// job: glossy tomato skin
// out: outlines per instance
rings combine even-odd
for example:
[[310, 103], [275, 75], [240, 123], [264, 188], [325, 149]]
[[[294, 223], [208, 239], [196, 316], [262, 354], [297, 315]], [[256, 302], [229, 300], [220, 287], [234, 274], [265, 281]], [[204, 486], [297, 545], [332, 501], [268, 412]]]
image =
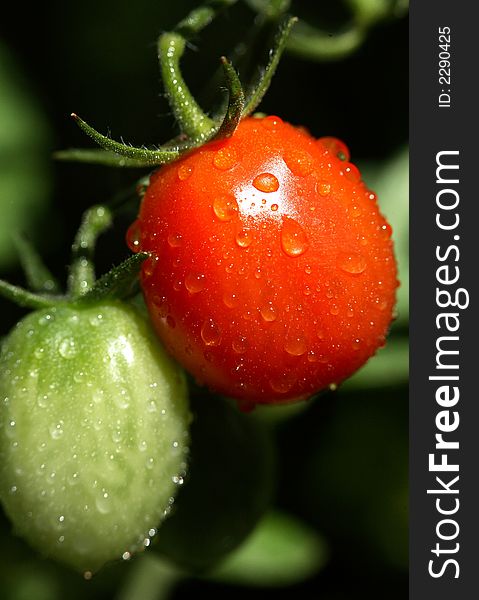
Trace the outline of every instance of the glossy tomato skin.
[[162, 167], [152, 177], [137, 220], [128, 231], [129, 247], [153, 253], [143, 266], [141, 282], [154, 327], [170, 352], [201, 382], [219, 392], [251, 404], [279, 402], [307, 397], [350, 376], [383, 344], [393, 313], [397, 281], [390, 227], [379, 212], [375, 195], [365, 186], [356, 167], [348, 162], [349, 154], [345, 145], [333, 138], [314, 139], [306, 132], [271, 116], [244, 119], [231, 139], [206, 144], [172, 164]]

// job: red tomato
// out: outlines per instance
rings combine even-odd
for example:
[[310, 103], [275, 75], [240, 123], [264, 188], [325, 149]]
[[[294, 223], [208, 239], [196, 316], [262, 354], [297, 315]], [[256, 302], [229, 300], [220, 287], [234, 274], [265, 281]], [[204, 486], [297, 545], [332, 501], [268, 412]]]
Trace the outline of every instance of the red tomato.
[[285, 123], [278, 117], [244, 119], [231, 139], [209, 143], [157, 171], [152, 177], [137, 220], [127, 234], [130, 248], [153, 253], [143, 266], [141, 282], [154, 327], [170, 352], [198, 381], [221, 393], [242, 400], [245, 404], [267, 403], [304, 398], [351, 375], [383, 344], [392, 318], [397, 282], [390, 227], [379, 211], [375, 195], [363, 183], [358, 169], [350, 162], [347, 146], [333, 138], [314, 139], [306, 131]]

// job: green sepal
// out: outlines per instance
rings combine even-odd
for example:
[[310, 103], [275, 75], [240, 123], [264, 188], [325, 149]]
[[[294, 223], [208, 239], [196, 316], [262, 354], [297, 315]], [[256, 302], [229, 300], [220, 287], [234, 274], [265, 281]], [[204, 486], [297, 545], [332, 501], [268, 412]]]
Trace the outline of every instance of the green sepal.
[[269, 87], [270, 83], [278, 65], [292, 28], [298, 20], [296, 17], [292, 17], [288, 15], [284, 17], [280, 20], [278, 29], [274, 39], [272, 48], [269, 54], [270, 58], [267, 64], [261, 72], [258, 80], [252, 85], [251, 90], [247, 93], [247, 97], [243, 113], [243, 117], [252, 113], [260, 103]]
[[227, 82], [229, 95], [228, 98], [228, 105], [224, 119], [215, 136], [215, 139], [222, 139], [230, 137], [233, 135], [242, 117], [245, 103], [245, 99], [242, 85], [236, 72], [230, 61], [223, 56], [221, 59]]
[[43, 262], [43, 261], [31, 243], [21, 234], [15, 234], [13, 238], [27, 282], [29, 289], [35, 292], [50, 294], [55, 294], [60, 293], [61, 289], [58, 283]]
[[161, 148], [153, 149], [141, 148], [128, 145], [121, 143], [101, 134], [89, 125], [74, 113], [72, 113], [72, 117], [80, 128], [100, 146], [105, 150], [115, 153], [123, 157], [129, 158], [138, 161], [135, 166], [151, 166], [164, 164], [172, 161], [179, 157], [179, 153], [176, 149], [172, 148], [165, 150]]
[[58, 304], [65, 302], [65, 298], [61, 296], [51, 296], [34, 293], [24, 289], [24, 288], [11, 284], [3, 280], [0, 280], [0, 295], [21, 307], [33, 309], [49, 308]]
[[143, 263], [150, 255], [147, 253], [139, 253], [131, 256], [119, 265], [115, 267], [96, 281], [88, 292], [72, 300], [77, 303], [94, 303], [112, 297], [119, 299], [124, 298], [132, 293], [133, 290]]
[[149, 162], [145, 164], [145, 161], [121, 156], [117, 153], [108, 150], [98, 149], [82, 149], [73, 148], [65, 150], [58, 151], [53, 154], [53, 158], [63, 161], [96, 164], [106, 166], [125, 168], [141, 168], [151, 166]]

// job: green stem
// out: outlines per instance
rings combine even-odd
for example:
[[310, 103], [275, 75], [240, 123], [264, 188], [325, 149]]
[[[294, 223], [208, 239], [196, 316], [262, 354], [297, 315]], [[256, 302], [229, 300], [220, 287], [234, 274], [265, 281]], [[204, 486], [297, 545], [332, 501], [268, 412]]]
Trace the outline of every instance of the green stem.
[[95, 274], [93, 260], [93, 254], [98, 236], [106, 230], [111, 225], [112, 219], [110, 211], [105, 206], [94, 206], [86, 211], [83, 216], [82, 222], [75, 238], [72, 248], [72, 263], [70, 269], [68, 285], [70, 295], [74, 297], [82, 296], [92, 289], [95, 281]]
[[175, 32], [188, 39], [194, 36], [211, 23], [211, 22], [223, 8], [227, 8], [235, 4], [237, 0], [212, 0], [204, 5], [195, 9], [175, 27]]
[[255, 10], [260, 14], [264, 16], [269, 19], [275, 19], [286, 13], [289, 10], [291, 2], [290, 0], [246, 0], [253, 10]]
[[183, 36], [174, 32], [169, 32], [161, 35], [158, 41], [158, 54], [163, 84], [165, 88], [168, 100], [182, 132], [193, 139], [206, 139], [214, 127], [214, 123], [201, 109], [188, 88], [182, 76], [179, 63], [184, 51], [186, 42]]
[[60, 292], [60, 288], [57, 282], [45, 265], [40, 257], [34, 248], [27, 239], [20, 235], [14, 235], [13, 238], [28, 285], [31, 290], [35, 292], [51, 294], [55, 294]]
[[328, 32], [319, 29], [310, 25], [304, 21], [300, 21], [292, 34], [287, 41], [286, 45], [288, 52], [304, 59], [308, 59], [318, 61], [325, 61], [338, 60], [343, 58], [355, 51], [363, 42], [367, 31], [357, 23], [352, 23], [349, 28], [339, 33], [332, 35]]
[[222, 123], [214, 139], [221, 139], [231, 137], [235, 131], [242, 117], [245, 101], [242, 85], [234, 68], [230, 62], [224, 57], [221, 58], [227, 81], [229, 95], [228, 100], [228, 105], [226, 113]]
[[9, 300], [22, 307], [34, 309], [49, 308], [64, 301], [64, 297], [47, 296], [36, 294], [28, 291], [20, 287], [11, 284], [0, 279], [0, 295]]

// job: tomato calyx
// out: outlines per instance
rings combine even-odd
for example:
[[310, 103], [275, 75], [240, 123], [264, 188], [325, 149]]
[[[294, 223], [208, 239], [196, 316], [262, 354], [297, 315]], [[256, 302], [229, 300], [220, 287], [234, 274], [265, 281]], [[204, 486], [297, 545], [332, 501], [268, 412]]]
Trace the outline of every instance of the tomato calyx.
[[188, 42], [192, 39], [213, 20], [222, 9], [233, 4], [232, 0], [221, 0], [195, 9], [171, 31], [162, 33], [157, 44], [161, 75], [167, 98], [180, 129], [180, 135], [155, 148], [137, 147], [118, 142], [107, 136], [103, 135], [74, 113], [70, 114], [77, 124], [102, 150], [91, 150], [73, 149], [55, 153], [56, 158], [79, 162], [85, 162], [120, 167], [145, 167], [158, 166], [175, 161], [188, 151], [215, 139], [226, 139], [233, 135], [241, 119], [253, 113], [266, 92], [276, 69], [290, 32], [297, 19], [288, 15], [279, 19], [276, 34], [272, 43], [267, 64], [259, 70], [256, 78], [245, 87], [249, 92], [245, 95], [242, 84], [231, 62], [225, 57], [220, 57], [228, 96], [227, 107], [210, 117], [203, 111], [192, 94], [183, 78], [180, 66], [180, 61]]
[[99, 302], [106, 299], [122, 299], [132, 294], [143, 262], [150, 254], [141, 252], [125, 260], [98, 279], [96, 279], [93, 261], [93, 255], [97, 239], [112, 223], [112, 216], [108, 207], [97, 205], [86, 210], [72, 247], [72, 260], [69, 270], [67, 293], [62, 294], [59, 285], [29, 242], [25, 238], [17, 237], [15, 241], [29, 288], [28, 290], [0, 279], [0, 295], [25, 308], [38, 309], [69, 305], [86, 305]]

